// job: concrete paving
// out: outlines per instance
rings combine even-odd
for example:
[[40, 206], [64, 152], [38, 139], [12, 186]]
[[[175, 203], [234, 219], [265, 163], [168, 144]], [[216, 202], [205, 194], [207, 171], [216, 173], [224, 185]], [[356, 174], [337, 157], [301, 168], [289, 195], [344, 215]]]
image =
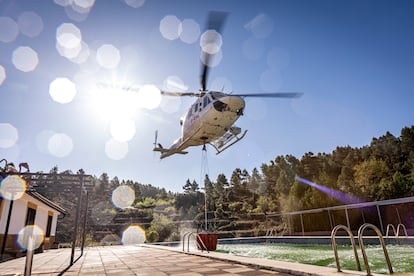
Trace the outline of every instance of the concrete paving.
[[[31, 275], [45, 276], [50, 275], [66, 275], [70, 276], [87, 275], [100, 275], [123, 276], [127, 275], [170, 276], [198, 276], [202, 275], [215, 276], [230, 275], [239, 276], [256, 275], [260, 276], [271, 275], [330, 275], [334, 276], [365, 275], [367, 273], [347, 271], [339, 273], [334, 268], [330, 268], [269, 260], [243, 257], [214, 252], [202, 252], [195, 249], [191, 252], [183, 252], [181, 248], [174, 248], [162, 246], [137, 245], [117, 246], [91, 247], [85, 248], [82, 257], [79, 250], [75, 251], [75, 261], [73, 265], [69, 266], [71, 253], [71, 249], [60, 249], [48, 250], [42, 253], [35, 254], [33, 259]], [[0, 275], [24, 275], [26, 262], [26, 257], [20, 258], [0, 263]]]

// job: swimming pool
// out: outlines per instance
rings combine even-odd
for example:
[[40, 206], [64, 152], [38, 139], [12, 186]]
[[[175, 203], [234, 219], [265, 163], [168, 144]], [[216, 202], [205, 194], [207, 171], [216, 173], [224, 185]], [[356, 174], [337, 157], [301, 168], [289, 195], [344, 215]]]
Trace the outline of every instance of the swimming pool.
[[[241, 256], [250, 257], [271, 259], [275, 260], [331, 267], [336, 268], [334, 254], [331, 245], [300, 244], [272, 243], [237, 244], [219, 243], [217, 246], [217, 251]], [[392, 244], [387, 246], [387, 250], [393, 267], [394, 273], [403, 273], [414, 272], [414, 246], [410, 245], [402, 245]], [[384, 254], [380, 245], [367, 245], [365, 246], [370, 266], [372, 272], [377, 273], [388, 274], [388, 269], [385, 261]], [[357, 270], [356, 263], [353, 252], [352, 247], [347, 245], [338, 245], [338, 252], [340, 264], [342, 269], [351, 270]], [[366, 272], [361, 251], [358, 247], [358, 253], [362, 271]]]

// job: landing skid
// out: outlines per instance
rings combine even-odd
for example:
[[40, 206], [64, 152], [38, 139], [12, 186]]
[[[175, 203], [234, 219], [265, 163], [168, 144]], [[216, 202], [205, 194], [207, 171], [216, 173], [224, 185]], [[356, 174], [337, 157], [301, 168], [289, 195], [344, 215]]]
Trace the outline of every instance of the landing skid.
[[223, 136], [214, 141], [210, 143], [209, 144], [215, 148], [217, 152], [215, 154], [219, 154], [231, 146], [243, 139], [247, 132], [247, 130], [246, 130], [239, 136], [241, 132], [241, 128], [237, 127], [231, 127]]

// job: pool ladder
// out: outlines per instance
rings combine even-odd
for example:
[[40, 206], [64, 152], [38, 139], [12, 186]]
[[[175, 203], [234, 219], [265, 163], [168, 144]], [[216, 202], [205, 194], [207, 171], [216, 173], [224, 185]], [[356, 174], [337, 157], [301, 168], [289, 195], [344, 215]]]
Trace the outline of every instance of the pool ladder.
[[394, 234], [397, 238], [400, 236], [400, 229], [403, 229], [404, 231], [405, 237], [408, 237], [408, 234], [405, 225], [400, 223], [400, 224], [397, 225], [397, 231], [392, 223], [387, 225], [386, 234], [387, 239], [389, 236], [389, 231], [391, 228]]
[[196, 243], [200, 243], [201, 247], [208, 252], [209, 252], [208, 248], [206, 246], [200, 237], [200, 239], [197, 238], [197, 234], [192, 232], [186, 232], [183, 236], [183, 251], [185, 251], [185, 241], [187, 237], [187, 252], [189, 252], [190, 237], [191, 238], [192, 236], [196, 242]]
[[[364, 261], [365, 267], [366, 267], [367, 275], [372, 275], [371, 272], [363, 240], [363, 233], [365, 229], [370, 228], [374, 230], [378, 236], [382, 247], [387, 264], [388, 268], [390, 274], [393, 274], [393, 271], [391, 263], [381, 231], [374, 225], [369, 223], [365, 223], [359, 228], [358, 233], [358, 241], [360, 246]], [[354, 237], [350, 229], [343, 225], [337, 225], [331, 232], [332, 245], [334, 252], [337, 269], [338, 272], [341, 272], [337, 249], [336, 239], [336, 235], [339, 230], [345, 230], [348, 234], [351, 240], [352, 248], [353, 246], [354, 255], [356, 260], [358, 271], [361, 271], [361, 268], [358, 256]]]

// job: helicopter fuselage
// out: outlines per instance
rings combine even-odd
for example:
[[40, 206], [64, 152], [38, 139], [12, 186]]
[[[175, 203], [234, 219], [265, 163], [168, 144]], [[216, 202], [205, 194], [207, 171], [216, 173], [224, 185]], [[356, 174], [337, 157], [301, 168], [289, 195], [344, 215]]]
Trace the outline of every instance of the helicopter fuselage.
[[182, 135], [168, 149], [164, 148], [159, 144], [155, 145], [154, 151], [158, 151], [162, 152], [161, 159], [177, 153], [182, 154], [186, 154], [185, 149], [189, 147], [215, 143], [226, 134], [229, 130], [232, 130], [234, 124], [243, 113], [245, 102], [243, 98], [239, 96], [234, 96], [220, 92], [210, 92], [203, 93], [189, 109], [185, 115], [180, 120], [180, 124], [182, 128]]

